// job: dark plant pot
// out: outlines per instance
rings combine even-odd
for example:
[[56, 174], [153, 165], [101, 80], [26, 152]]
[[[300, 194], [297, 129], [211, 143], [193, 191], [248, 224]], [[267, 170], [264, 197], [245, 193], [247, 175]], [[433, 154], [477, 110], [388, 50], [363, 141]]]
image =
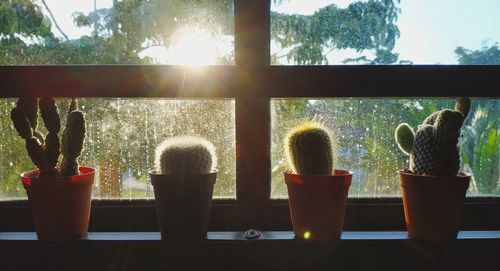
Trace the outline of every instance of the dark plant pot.
[[150, 171], [151, 182], [154, 188], [159, 226], [162, 239], [178, 240], [182, 239], [193, 240], [205, 239], [207, 234], [212, 202], [213, 187], [216, 181], [217, 172], [206, 174], [182, 175], [166, 175], [158, 174], [154, 171]]
[[34, 224], [37, 234], [39, 240], [54, 241], [68, 241], [84, 237], [87, 235], [90, 216], [91, 198], [92, 186], [95, 174], [95, 169], [88, 167], [79, 167], [80, 175], [64, 177], [38, 177], [40, 170], [35, 170], [23, 173], [21, 176], [29, 200]]
[[285, 181], [287, 185], [291, 218], [294, 232], [297, 238], [315, 241], [325, 241], [336, 240], [340, 238], [343, 226], [349, 187], [350, 186], [353, 172], [342, 170], [335, 170], [335, 175], [300, 175], [288, 173], [284, 173]]
[[461, 172], [459, 176], [431, 176], [417, 175], [398, 171], [400, 178], [406, 225], [409, 236], [416, 239], [437, 240], [455, 239], [460, 228], [462, 208], [466, 192], [469, 186], [471, 174]]

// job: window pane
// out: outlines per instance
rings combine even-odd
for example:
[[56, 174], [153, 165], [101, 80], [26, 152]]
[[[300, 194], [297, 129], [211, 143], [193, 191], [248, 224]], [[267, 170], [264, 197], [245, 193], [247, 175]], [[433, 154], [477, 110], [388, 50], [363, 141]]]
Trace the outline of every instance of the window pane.
[[1, 1], [0, 7], [0, 65], [63, 64], [185, 64], [189, 65], [234, 64], [234, 9], [232, 0], [83, 0], [62, 1], [58, 0], [36, 1], [32, 0]]
[[273, 64], [314, 64], [445, 64], [500, 64], [500, 32], [497, 27], [500, 23], [500, 2], [496, 0], [439, 0], [312, 0], [308, 1], [294, 0], [274, 0], [271, 9], [271, 51]]
[[[81, 165], [99, 168], [94, 184], [93, 197], [98, 199], [111, 198], [127, 199], [154, 198], [147, 171], [154, 168], [154, 153], [156, 146], [168, 137], [180, 135], [195, 135], [205, 137], [215, 145], [218, 158], [218, 176], [214, 191], [214, 197], [235, 198], [235, 101], [226, 99], [214, 100], [128, 99], [92, 99], [79, 99], [81, 110], [85, 112], [87, 122], [86, 126], [87, 130], [83, 153], [79, 160]], [[1, 121], [0, 133], [2, 138], [0, 145], [0, 200], [20, 199], [27, 198], [18, 174], [35, 168], [27, 154], [24, 142], [17, 134], [10, 119], [10, 111], [15, 105], [16, 99], [0, 99]], [[65, 119], [67, 103], [64, 99], [58, 102], [61, 119]], [[39, 119], [39, 130], [45, 134], [43, 122]]]
[[[303, 121], [315, 119], [323, 123], [333, 131], [338, 143], [338, 168], [354, 171], [353, 180], [348, 194], [352, 197], [387, 197], [400, 195], [398, 176], [396, 170], [408, 167], [408, 157], [399, 150], [394, 138], [394, 130], [398, 124], [406, 122], [415, 129], [431, 112], [446, 108], [453, 108], [455, 101], [450, 99], [323, 99], [319, 100], [307, 99], [274, 99], [271, 104], [272, 132], [272, 198], [288, 197], [282, 173], [288, 169], [283, 147], [283, 140], [289, 129]], [[470, 196], [500, 196], [500, 99], [495, 99], [473, 100], [472, 108], [464, 124], [460, 141], [462, 164], [462, 170], [474, 174], [468, 192]]]

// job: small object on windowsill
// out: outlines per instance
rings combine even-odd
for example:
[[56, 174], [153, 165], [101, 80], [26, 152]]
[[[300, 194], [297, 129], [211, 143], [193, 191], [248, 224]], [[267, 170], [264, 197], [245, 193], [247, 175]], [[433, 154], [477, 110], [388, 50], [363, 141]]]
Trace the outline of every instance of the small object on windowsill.
[[247, 240], [255, 240], [260, 238], [262, 234], [259, 230], [254, 229], [250, 229], [246, 231], [244, 235]]

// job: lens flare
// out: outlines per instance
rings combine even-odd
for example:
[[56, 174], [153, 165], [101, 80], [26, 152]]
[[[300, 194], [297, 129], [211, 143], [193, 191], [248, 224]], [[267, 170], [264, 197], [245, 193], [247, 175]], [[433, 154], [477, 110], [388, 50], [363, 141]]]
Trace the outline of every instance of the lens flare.
[[215, 64], [216, 60], [216, 54], [217, 52], [216, 45], [213, 38], [205, 31], [201, 29], [193, 27], [184, 27], [177, 30], [172, 37], [172, 42], [168, 50], [168, 57], [170, 64], [194, 66]]

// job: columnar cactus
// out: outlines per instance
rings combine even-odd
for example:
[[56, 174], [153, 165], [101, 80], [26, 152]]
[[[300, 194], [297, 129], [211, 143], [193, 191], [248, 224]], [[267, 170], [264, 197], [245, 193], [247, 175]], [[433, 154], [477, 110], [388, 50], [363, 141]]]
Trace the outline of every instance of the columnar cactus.
[[[68, 114], [66, 127], [63, 133], [62, 146], [60, 141], [59, 134], [61, 128], [60, 119], [56, 104], [54, 98], [41, 98], [39, 101], [35, 98], [19, 98], [17, 105], [11, 112], [11, 118], [18, 133], [26, 142], [27, 151], [29, 156], [33, 162], [40, 170], [40, 176], [48, 176], [48, 177], [77, 175], [79, 173], [77, 160], [80, 155], [83, 145], [83, 141], [85, 134], [85, 121], [82, 112], [77, 110], [77, 104], [75, 100], [72, 100]], [[39, 110], [45, 126], [48, 132], [45, 138], [36, 130], [37, 126], [38, 110]], [[63, 157], [60, 167], [58, 163], [61, 150]]]
[[156, 148], [156, 157], [155, 162], [157, 170], [160, 174], [178, 175], [201, 174], [206, 174], [215, 171], [217, 164], [217, 158], [213, 144], [207, 140], [199, 137], [189, 136], [184, 136], [180, 137], [175, 137], [167, 139]]
[[325, 127], [318, 123], [305, 123], [294, 128], [289, 132], [285, 139], [286, 156], [291, 167], [292, 172], [296, 174], [307, 175], [332, 175], [334, 171], [334, 165], [336, 161], [336, 146], [330, 131]]
[[426, 118], [421, 125], [419, 125], [416, 134], [408, 124], [402, 123], [396, 128], [395, 137], [399, 147], [402, 151], [410, 156], [410, 169], [413, 173], [418, 174], [434, 176], [454, 176], [458, 174], [460, 162], [458, 142], [462, 125], [470, 109], [470, 98], [459, 98], [456, 103], [455, 110], [446, 109], [435, 112]]

